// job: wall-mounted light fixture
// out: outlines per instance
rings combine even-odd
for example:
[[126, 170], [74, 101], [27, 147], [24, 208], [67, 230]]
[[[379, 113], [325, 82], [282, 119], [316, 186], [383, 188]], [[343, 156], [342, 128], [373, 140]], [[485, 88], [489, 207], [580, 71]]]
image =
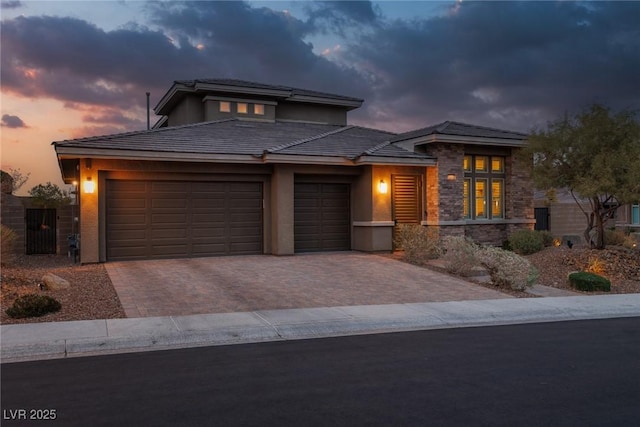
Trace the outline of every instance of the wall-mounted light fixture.
[[451, 173], [447, 175], [447, 180], [451, 181], [455, 181], [457, 177], [456, 178], [456, 174]]
[[386, 194], [388, 190], [387, 184], [384, 180], [380, 180], [378, 187], [379, 193], [384, 194]]
[[91, 177], [87, 177], [85, 181], [83, 183], [83, 189], [84, 193], [91, 194], [93, 194], [95, 190], [95, 185], [94, 181], [92, 181]]

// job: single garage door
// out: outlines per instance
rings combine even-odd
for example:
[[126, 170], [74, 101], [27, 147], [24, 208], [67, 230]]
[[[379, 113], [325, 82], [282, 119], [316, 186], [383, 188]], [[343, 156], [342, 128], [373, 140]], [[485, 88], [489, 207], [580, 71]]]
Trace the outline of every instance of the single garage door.
[[350, 184], [314, 183], [295, 183], [294, 190], [294, 243], [296, 252], [346, 250], [351, 249], [350, 232]]
[[106, 187], [106, 243], [108, 260], [146, 259], [245, 254], [261, 254], [263, 250], [262, 182], [205, 182], [108, 180]]

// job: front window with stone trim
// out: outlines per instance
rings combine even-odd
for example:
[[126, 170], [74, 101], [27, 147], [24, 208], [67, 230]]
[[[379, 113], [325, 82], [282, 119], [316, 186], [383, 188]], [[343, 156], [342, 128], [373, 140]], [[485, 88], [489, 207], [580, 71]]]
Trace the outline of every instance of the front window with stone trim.
[[463, 206], [465, 219], [504, 219], [505, 158], [500, 156], [465, 155], [463, 164], [464, 172], [463, 195], [464, 199]]
[[631, 224], [638, 225], [640, 225], [640, 204], [635, 204], [631, 206]]

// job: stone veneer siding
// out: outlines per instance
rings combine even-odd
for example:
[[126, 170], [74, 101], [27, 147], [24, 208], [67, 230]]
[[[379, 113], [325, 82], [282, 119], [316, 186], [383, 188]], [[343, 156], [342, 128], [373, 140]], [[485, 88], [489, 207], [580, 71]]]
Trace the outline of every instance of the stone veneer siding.
[[[428, 153], [438, 159], [437, 168], [427, 168], [427, 222], [429, 227], [437, 228], [441, 236], [454, 235], [465, 235], [480, 243], [501, 246], [511, 233], [519, 229], [534, 229], [533, 191], [530, 170], [526, 164], [526, 160], [518, 156], [518, 148], [512, 148], [509, 155], [505, 156], [505, 220], [467, 221], [463, 216], [463, 185], [464, 181], [463, 158], [465, 154], [465, 146], [460, 144], [432, 143], [427, 146]], [[457, 179], [451, 181], [447, 178], [449, 174], [454, 174]], [[446, 222], [459, 222], [456, 224], [446, 224]]]

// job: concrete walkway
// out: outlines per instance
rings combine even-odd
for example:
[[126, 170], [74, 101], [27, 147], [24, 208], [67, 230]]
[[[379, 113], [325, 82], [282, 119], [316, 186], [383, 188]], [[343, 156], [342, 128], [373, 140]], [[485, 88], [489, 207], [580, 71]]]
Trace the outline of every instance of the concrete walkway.
[[46, 323], [6, 325], [0, 326], [1, 352], [2, 363], [31, 360], [216, 345], [222, 345], [388, 332], [542, 322], [640, 316], [640, 294], [586, 296], [460, 301], [274, 310], [231, 313]]

